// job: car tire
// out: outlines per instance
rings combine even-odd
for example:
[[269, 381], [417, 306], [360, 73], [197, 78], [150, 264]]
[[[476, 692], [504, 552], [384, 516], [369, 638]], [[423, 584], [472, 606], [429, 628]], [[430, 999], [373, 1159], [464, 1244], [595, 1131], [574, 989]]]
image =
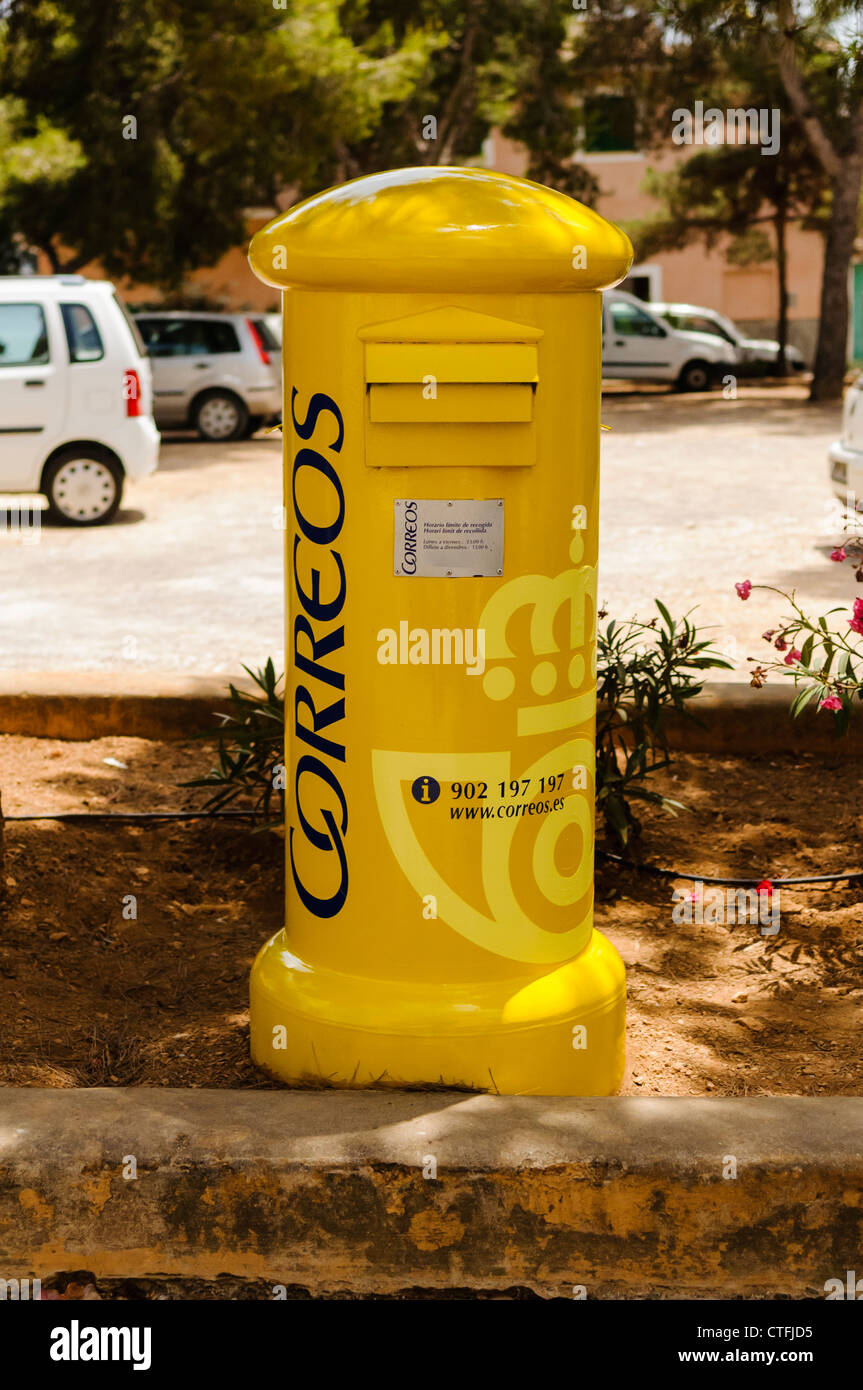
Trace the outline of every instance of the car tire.
[[68, 446], [56, 454], [43, 472], [41, 490], [48, 502], [48, 516], [61, 524], [82, 527], [101, 526], [113, 520], [121, 504], [124, 480], [123, 468], [115, 456], [96, 445]]
[[700, 359], [694, 359], [685, 365], [681, 371], [676, 384], [678, 389], [682, 391], [705, 391], [712, 388], [715, 377], [715, 369], [707, 362]]
[[192, 412], [192, 422], [202, 440], [215, 443], [228, 442], [243, 438], [249, 422], [249, 413], [243, 401], [231, 391], [214, 389], [204, 393], [195, 401]]

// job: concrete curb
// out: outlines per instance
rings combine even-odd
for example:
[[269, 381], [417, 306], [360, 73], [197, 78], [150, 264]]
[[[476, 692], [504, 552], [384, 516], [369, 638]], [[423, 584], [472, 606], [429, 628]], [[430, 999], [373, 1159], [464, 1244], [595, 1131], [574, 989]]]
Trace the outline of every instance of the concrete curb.
[[669, 720], [668, 730], [670, 745], [681, 751], [736, 755], [756, 755], [808, 753], [841, 761], [863, 755], [863, 716], [853, 719], [844, 738], [837, 735], [832, 715], [817, 710], [811, 703], [797, 719], [790, 717], [790, 707], [797, 692], [791, 680], [784, 684], [755, 689], [747, 682], [711, 682], [693, 703], [693, 712], [700, 724], [691, 719], [673, 718]]
[[[221, 1274], [297, 1286], [316, 1293], [527, 1287], [544, 1297], [573, 1297], [573, 1286], [584, 1286], [588, 1297], [824, 1296], [824, 1282], [858, 1266], [863, 1230], [863, 1098], [608, 1099], [508, 1098], [454, 1093], [193, 1091], [119, 1088], [83, 1090], [0, 1089], [0, 1275], [48, 1279], [56, 1271], [86, 1268], [98, 1277], [217, 1276]], [[122, 1174], [132, 1155], [138, 1177]]]
[[[226, 710], [228, 682], [248, 690], [247, 678], [163, 675], [137, 676], [121, 683], [116, 674], [78, 672], [67, 675], [0, 672], [0, 734], [83, 740], [115, 735], [169, 740], [190, 738], [215, 726], [217, 713]], [[805, 752], [841, 760], [863, 755], [863, 717], [853, 721], [845, 739], [837, 738], [831, 716], [809, 709], [796, 721], [788, 713], [794, 694], [792, 684], [754, 689], [744, 682], [710, 682], [693, 707], [699, 721], [675, 718], [668, 722], [671, 745], [681, 751], [721, 754], [776, 754]]]
[[247, 689], [248, 682], [227, 675], [223, 678], [172, 675], [134, 676], [123, 682], [116, 673], [76, 672], [67, 675], [2, 672], [0, 676], [0, 734], [80, 740], [119, 736], [174, 740], [190, 738], [216, 725], [216, 714], [228, 707], [227, 688], [230, 682]]

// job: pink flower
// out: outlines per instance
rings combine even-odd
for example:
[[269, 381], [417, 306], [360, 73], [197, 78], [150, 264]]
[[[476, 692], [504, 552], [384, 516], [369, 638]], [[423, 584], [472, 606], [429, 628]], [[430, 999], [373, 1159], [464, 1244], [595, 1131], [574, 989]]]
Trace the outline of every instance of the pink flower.
[[837, 547], [831, 552], [829, 557], [831, 561], [838, 562], [842, 562], [847, 558], [845, 549], [842, 547]]
[[745, 579], [744, 581], [735, 583], [735, 588], [737, 593], [741, 600], [745, 600], [749, 597], [752, 587], [751, 581]]
[[784, 637], [780, 636], [776, 640], [774, 644], [776, 650], [781, 651], [785, 651], [787, 647], [787, 643]]
[[853, 611], [855, 618], [863, 618], [863, 599], [858, 598], [854, 600]]
[[856, 616], [848, 620], [849, 622], [849, 627], [855, 632], [859, 634], [863, 634], [863, 618]]
[[762, 639], [767, 642], [772, 642], [775, 634], [775, 630], [766, 630], [762, 635]]
[[789, 666], [794, 664], [802, 659], [802, 652], [796, 649], [792, 649], [784, 658], [784, 664]]
[[837, 711], [842, 709], [842, 701], [835, 695], [830, 695], [820, 702], [819, 709], [824, 709], [832, 711]]

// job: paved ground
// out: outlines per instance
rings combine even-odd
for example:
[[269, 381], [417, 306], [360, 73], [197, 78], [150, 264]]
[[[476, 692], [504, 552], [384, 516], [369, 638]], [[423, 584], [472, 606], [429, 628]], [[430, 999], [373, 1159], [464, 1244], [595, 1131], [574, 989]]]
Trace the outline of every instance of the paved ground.
[[[262, 435], [244, 444], [209, 446], [188, 437], [165, 441], [159, 473], [129, 487], [118, 524], [86, 532], [43, 526], [37, 537], [0, 533], [0, 668], [26, 670], [180, 671], [234, 674], [242, 661], [254, 665], [282, 652], [282, 606], [279, 437]], [[807, 405], [803, 387], [742, 389], [739, 399], [615, 391], [605, 400], [603, 416], [612, 429], [603, 435], [601, 597], [614, 615], [649, 614], [654, 595], [678, 613], [697, 604], [702, 622], [716, 625], [716, 638], [742, 663], [765, 650], [759, 636], [782, 612], [780, 601], [758, 593], [741, 604], [732, 585], [740, 579], [795, 587], [817, 612], [855, 596], [852, 571], [825, 559], [842, 524], [831, 512], [826, 462], [827, 445], [838, 433], [839, 409]]]

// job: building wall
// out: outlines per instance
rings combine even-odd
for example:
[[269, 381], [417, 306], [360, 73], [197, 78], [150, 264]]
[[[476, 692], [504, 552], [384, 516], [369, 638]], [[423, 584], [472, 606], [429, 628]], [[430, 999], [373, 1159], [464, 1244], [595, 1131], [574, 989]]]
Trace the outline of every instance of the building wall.
[[[778, 289], [775, 263], [737, 268], [727, 263], [724, 252], [728, 241], [723, 238], [710, 252], [700, 243], [694, 243], [680, 251], [662, 253], [634, 269], [650, 279], [651, 299], [686, 302], [720, 310], [738, 323], [751, 336], [775, 337], [778, 312]], [[596, 176], [602, 192], [596, 209], [611, 221], [624, 223], [645, 218], [657, 205], [641, 190], [649, 168], [664, 171], [689, 152], [678, 154], [579, 154], [579, 161]], [[817, 333], [823, 244], [820, 235], [793, 227], [788, 232], [788, 278], [792, 301], [789, 311], [789, 337], [811, 364]], [[486, 144], [486, 164], [502, 172], [523, 176], [528, 163], [525, 148], [495, 133]], [[765, 224], [766, 235], [771, 236], [771, 229]]]

